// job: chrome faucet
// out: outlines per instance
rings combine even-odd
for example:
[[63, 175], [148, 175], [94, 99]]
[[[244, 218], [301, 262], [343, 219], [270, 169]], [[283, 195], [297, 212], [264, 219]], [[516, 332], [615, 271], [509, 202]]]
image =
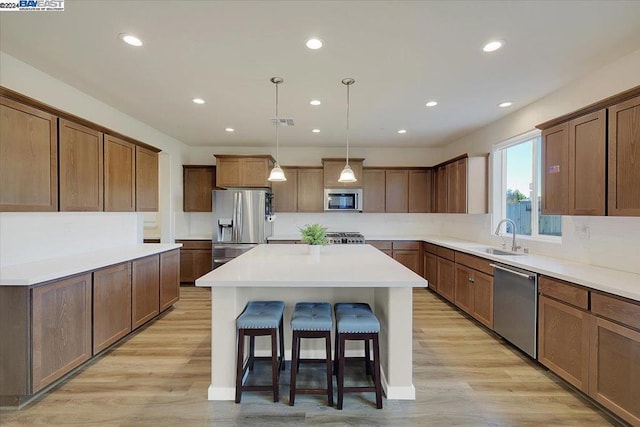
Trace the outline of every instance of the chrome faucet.
[[511, 250], [515, 252], [519, 249], [521, 248], [521, 246], [517, 246], [516, 243], [516, 225], [514, 221], [510, 219], [506, 218], [508, 219], [503, 219], [499, 222], [495, 231], [495, 235], [499, 235], [501, 225], [506, 222], [507, 223], [511, 224], [512, 228], [512, 246]]

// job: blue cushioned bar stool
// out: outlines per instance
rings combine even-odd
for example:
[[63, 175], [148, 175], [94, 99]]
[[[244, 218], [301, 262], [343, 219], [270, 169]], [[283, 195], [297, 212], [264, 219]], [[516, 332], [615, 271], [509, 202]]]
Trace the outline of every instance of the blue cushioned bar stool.
[[[379, 339], [380, 323], [368, 304], [362, 303], [336, 303], [335, 307], [336, 327], [336, 353], [338, 398], [337, 409], [342, 409], [344, 393], [372, 391], [376, 394], [376, 405], [377, 409], [382, 409], [382, 391], [380, 373]], [[374, 386], [354, 387], [344, 387], [345, 359], [345, 344], [346, 340], [360, 340], [365, 342], [365, 369], [367, 374], [373, 376]], [[370, 341], [373, 341], [373, 366], [371, 366]]]
[[[294, 406], [296, 393], [307, 394], [327, 394], [329, 406], [333, 406], [333, 394], [331, 352], [331, 331], [333, 327], [333, 320], [331, 310], [331, 305], [328, 303], [306, 302], [301, 302], [296, 304], [292, 315], [291, 324], [291, 328], [293, 333], [292, 344], [291, 381], [289, 405]], [[296, 384], [296, 379], [299, 367], [301, 361], [308, 362], [326, 362], [327, 387], [320, 389], [297, 389]], [[326, 355], [325, 359], [300, 359], [300, 344], [302, 338], [325, 338]]]
[[[279, 402], [279, 371], [284, 368], [283, 354], [284, 356], [283, 325], [284, 301], [252, 301], [247, 304], [243, 312], [236, 320], [236, 325], [238, 333], [238, 340], [236, 374], [236, 393], [235, 402], [240, 404], [242, 391], [272, 391], [274, 402]], [[243, 379], [247, 369], [253, 370], [255, 355], [255, 336], [271, 336], [271, 356], [272, 368], [272, 381], [270, 385], [243, 385]], [[246, 336], [250, 337], [249, 357], [246, 366], [244, 362], [244, 345]], [[279, 335], [279, 354], [276, 335]]]

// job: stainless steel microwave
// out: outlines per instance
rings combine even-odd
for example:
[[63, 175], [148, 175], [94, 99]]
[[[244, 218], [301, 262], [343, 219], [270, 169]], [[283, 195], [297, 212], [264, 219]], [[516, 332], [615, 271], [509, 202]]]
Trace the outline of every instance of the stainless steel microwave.
[[345, 188], [341, 189], [324, 189], [324, 211], [362, 211], [363, 207], [362, 198], [362, 189], [348, 189]]

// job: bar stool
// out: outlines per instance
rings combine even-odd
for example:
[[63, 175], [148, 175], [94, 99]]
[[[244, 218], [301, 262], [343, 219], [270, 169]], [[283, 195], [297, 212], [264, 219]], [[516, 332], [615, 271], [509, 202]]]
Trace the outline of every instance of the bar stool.
[[[379, 336], [380, 323], [368, 304], [362, 303], [336, 303], [335, 307], [336, 325], [336, 353], [338, 398], [337, 409], [342, 410], [344, 393], [361, 392], [375, 392], [377, 409], [382, 409], [382, 391], [380, 373]], [[345, 344], [346, 340], [360, 340], [365, 342], [365, 365], [366, 375], [373, 375], [374, 386], [354, 387], [344, 387], [345, 359]], [[373, 366], [371, 366], [370, 353], [370, 340], [373, 341]]]
[[[294, 406], [296, 393], [307, 394], [322, 394], [326, 393], [328, 398], [328, 406], [333, 406], [333, 387], [331, 355], [331, 331], [333, 327], [333, 321], [331, 311], [331, 304], [326, 303], [301, 302], [296, 304], [292, 315], [291, 324], [291, 328], [293, 333], [292, 346], [291, 375], [291, 381], [289, 405]], [[327, 388], [305, 389], [297, 389], [296, 384], [296, 377], [299, 370], [300, 362], [326, 362]], [[325, 343], [326, 355], [325, 359], [300, 359], [300, 344], [302, 338], [325, 338]]]
[[[243, 312], [236, 320], [238, 335], [237, 362], [236, 367], [236, 393], [235, 402], [240, 404], [242, 391], [272, 391], [274, 402], [279, 402], [279, 371], [284, 368], [283, 357], [284, 353], [283, 330], [283, 323], [284, 301], [253, 301], [248, 303]], [[242, 381], [247, 369], [253, 371], [254, 359], [271, 359], [272, 365], [272, 381], [270, 385], [243, 385]], [[261, 358], [255, 358], [255, 336], [271, 336], [271, 357]], [[250, 337], [249, 357], [246, 366], [244, 362], [244, 345], [246, 336]], [[276, 340], [276, 334], [279, 334], [279, 355]]]

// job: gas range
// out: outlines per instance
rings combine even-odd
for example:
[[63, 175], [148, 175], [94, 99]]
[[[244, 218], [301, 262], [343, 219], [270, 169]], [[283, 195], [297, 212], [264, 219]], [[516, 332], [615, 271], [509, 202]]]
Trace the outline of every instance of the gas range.
[[329, 241], [329, 244], [365, 244], [365, 240], [364, 236], [360, 233], [356, 232], [327, 232], [326, 235]]

